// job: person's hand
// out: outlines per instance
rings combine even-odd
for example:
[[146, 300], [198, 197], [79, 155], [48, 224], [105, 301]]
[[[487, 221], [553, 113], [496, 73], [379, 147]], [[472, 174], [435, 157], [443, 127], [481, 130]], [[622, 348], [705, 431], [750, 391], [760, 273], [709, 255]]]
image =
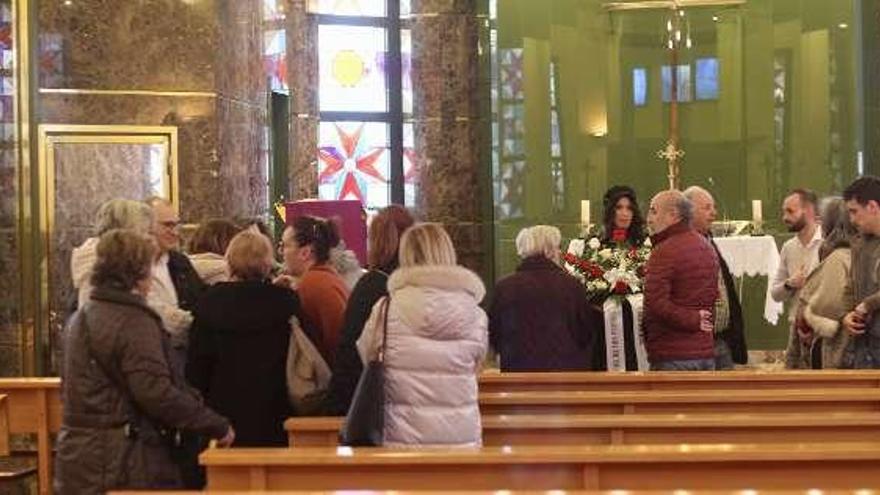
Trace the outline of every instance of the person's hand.
[[846, 314], [842, 321], [843, 326], [851, 335], [859, 335], [864, 334], [866, 325], [864, 316], [861, 316], [865, 313], [858, 311], [858, 307], [857, 309]]
[[787, 280], [786, 283], [788, 286], [795, 290], [800, 290], [803, 286], [805, 282], [806, 277], [805, 270], [802, 268], [797, 271], [797, 273]]
[[235, 434], [234, 429], [230, 426], [227, 431], [226, 435], [222, 438], [216, 441], [216, 446], [219, 448], [226, 448], [231, 446], [234, 442], [235, 438]]
[[700, 330], [706, 332], [713, 332], [714, 328], [714, 324], [712, 320], [712, 312], [708, 310], [699, 310], [700, 318]]
[[292, 290], [295, 290], [296, 286], [296, 279], [290, 275], [286, 274], [279, 275], [273, 280], [273, 284], [277, 286]]

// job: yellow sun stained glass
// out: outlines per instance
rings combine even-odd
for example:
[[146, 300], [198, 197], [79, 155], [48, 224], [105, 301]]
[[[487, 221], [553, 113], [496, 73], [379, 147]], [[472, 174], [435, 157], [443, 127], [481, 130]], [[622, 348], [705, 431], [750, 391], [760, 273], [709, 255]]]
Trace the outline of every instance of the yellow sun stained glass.
[[341, 50], [334, 56], [332, 64], [332, 73], [334, 78], [341, 86], [351, 88], [356, 86], [363, 80], [366, 69], [366, 65], [360, 55], [352, 50]]

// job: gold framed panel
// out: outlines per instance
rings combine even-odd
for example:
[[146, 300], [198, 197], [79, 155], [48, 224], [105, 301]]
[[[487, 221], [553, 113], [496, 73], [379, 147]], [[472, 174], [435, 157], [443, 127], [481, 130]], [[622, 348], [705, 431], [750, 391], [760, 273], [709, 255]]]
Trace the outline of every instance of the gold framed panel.
[[[178, 162], [178, 137], [177, 128], [172, 126], [87, 125], [71, 125], [47, 124], [38, 126], [38, 150], [39, 194], [38, 207], [40, 211], [39, 226], [39, 296], [38, 327], [41, 342], [48, 340], [51, 344], [51, 332], [57, 316], [51, 306], [51, 280], [54, 238], [56, 221], [56, 150], [61, 144], [153, 145], [164, 146], [166, 162], [163, 184], [163, 195], [177, 207], [179, 203]], [[43, 351], [43, 357], [50, 357]]]

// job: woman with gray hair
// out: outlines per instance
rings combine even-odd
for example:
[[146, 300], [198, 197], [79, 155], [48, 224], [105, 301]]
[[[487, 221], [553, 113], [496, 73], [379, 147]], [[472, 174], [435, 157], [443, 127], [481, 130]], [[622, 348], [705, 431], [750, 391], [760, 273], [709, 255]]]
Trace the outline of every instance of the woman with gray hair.
[[498, 282], [489, 314], [490, 343], [500, 355], [501, 371], [543, 371], [592, 370], [596, 368], [593, 349], [597, 335], [602, 331], [602, 320], [599, 311], [591, 305], [582, 284], [562, 269], [559, 264], [561, 233], [556, 227], [540, 225], [523, 229], [516, 238], [517, 253], [522, 259], [517, 271]]
[[74, 289], [78, 291], [77, 307], [82, 307], [88, 299], [91, 292], [91, 285], [89, 280], [96, 257], [96, 246], [101, 235], [113, 229], [128, 229], [141, 233], [149, 233], [153, 220], [153, 214], [150, 207], [140, 202], [126, 199], [112, 199], [102, 204], [97, 211], [94, 229], [94, 237], [90, 237], [81, 245], [73, 250], [71, 257], [71, 274]]
[[853, 358], [850, 334], [840, 328], [840, 321], [854, 305], [851, 277], [851, 258], [850, 242], [857, 233], [850, 221], [844, 200], [838, 197], [823, 199], [821, 206], [822, 227], [824, 238], [819, 251], [820, 263], [810, 274], [799, 292], [795, 310], [795, 331], [791, 334], [786, 356], [786, 367], [811, 369], [853, 368]]

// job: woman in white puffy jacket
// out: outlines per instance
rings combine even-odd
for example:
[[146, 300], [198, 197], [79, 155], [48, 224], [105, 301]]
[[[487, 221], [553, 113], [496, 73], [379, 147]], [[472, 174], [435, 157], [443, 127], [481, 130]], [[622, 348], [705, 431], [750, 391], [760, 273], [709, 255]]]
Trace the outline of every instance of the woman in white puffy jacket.
[[[453, 242], [440, 224], [422, 223], [405, 231], [400, 244], [400, 268], [393, 273], [388, 282], [389, 299], [387, 323], [387, 347], [385, 355], [385, 412], [384, 445], [438, 445], [481, 446], [481, 426], [478, 402], [477, 377], [488, 346], [487, 317], [478, 304], [485, 295], [484, 285], [476, 274], [457, 265]], [[357, 345], [364, 364], [374, 359], [382, 342], [385, 301], [384, 297], [376, 303]]]

